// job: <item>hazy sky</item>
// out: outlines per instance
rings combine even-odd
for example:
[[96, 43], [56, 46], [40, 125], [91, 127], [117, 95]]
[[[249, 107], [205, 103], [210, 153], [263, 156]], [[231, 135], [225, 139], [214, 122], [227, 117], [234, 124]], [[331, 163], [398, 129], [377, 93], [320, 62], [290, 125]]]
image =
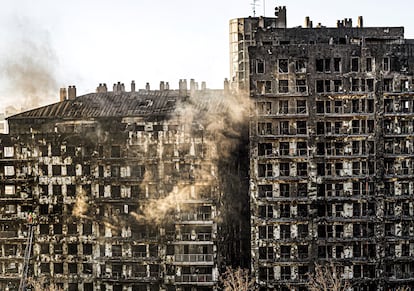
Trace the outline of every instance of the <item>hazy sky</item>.
[[[146, 82], [150, 82], [151, 88], [157, 89], [161, 80], [170, 82], [170, 88], [177, 88], [179, 78], [193, 78], [200, 82], [206, 80], [208, 88], [222, 88], [224, 78], [229, 77], [228, 38], [228, 23], [231, 18], [253, 16], [252, 0], [116, 0], [1, 0], [0, 21], [0, 113], [6, 105], [19, 106], [19, 101], [31, 106], [58, 101], [58, 88], [76, 84], [78, 95], [94, 91], [99, 83], [107, 83], [110, 89], [116, 81], [124, 82], [128, 91], [131, 80], [135, 80], [138, 88], [144, 88]], [[346, 1], [312, 0], [287, 0], [281, 1], [257, 0], [256, 15], [274, 16], [274, 6], [287, 5], [288, 27], [303, 25], [305, 16], [310, 16], [314, 24], [321, 22], [324, 26], [335, 27], [337, 19], [352, 18], [355, 24], [359, 15], [364, 16], [364, 26], [405, 26], [406, 38], [414, 38], [414, 1], [402, 0], [387, 1], [383, 0], [350, 0]]]

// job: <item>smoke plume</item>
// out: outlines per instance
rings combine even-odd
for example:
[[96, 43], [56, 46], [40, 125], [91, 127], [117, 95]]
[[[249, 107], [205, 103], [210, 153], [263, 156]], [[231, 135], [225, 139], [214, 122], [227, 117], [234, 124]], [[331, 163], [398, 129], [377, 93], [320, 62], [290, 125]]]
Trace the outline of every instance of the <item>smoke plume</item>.
[[23, 107], [21, 109], [29, 109], [43, 105], [52, 101], [57, 101], [58, 83], [56, 77], [56, 70], [58, 62], [56, 54], [51, 44], [48, 32], [37, 26], [29, 19], [24, 18], [14, 19], [10, 26], [10, 30], [12, 39], [6, 44], [4, 56], [0, 62], [0, 75], [7, 97], [13, 101], [13, 106]]
[[[190, 129], [195, 125], [200, 126], [204, 131], [205, 137], [203, 141], [208, 153], [208, 159], [212, 164], [212, 170], [208, 171], [204, 169], [191, 169], [191, 176], [205, 183], [207, 181], [211, 187], [223, 186], [224, 183], [240, 185], [238, 175], [232, 176], [230, 172], [226, 174], [226, 178], [220, 177], [222, 173], [226, 171], [223, 167], [231, 167], [234, 157], [234, 153], [238, 151], [242, 137], [242, 132], [241, 127], [246, 124], [251, 104], [248, 96], [234, 95], [211, 94], [207, 95], [201, 94], [196, 94], [185, 101], [178, 105], [175, 114], [179, 116], [180, 128]], [[152, 200], [147, 204], [142, 207], [140, 214], [134, 212], [133, 216], [140, 222], [160, 224], [169, 215], [177, 210], [182, 213], [188, 212], [194, 213], [195, 209], [192, 209], [189, 203], [184, 202], [190, 195], [190, 187], [185, 187], [178, 191], [172, 191], [162, 198], [156, 200]], [[200, 198], [196, 192], [194, 196], [190, 198], [196, 200]], [[143, 186], [151, 180], [144, 177]], [[184, 184], [179, 179], [175, 185]], [[240, 201], [233, 201], [236, 204]], [[224, 208], [221, 212], [226, 211]]]

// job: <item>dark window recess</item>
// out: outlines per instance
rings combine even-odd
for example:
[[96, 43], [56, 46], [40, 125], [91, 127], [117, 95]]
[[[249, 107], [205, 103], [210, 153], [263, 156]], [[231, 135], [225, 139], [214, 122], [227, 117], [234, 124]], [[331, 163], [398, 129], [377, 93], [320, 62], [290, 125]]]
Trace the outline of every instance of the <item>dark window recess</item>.
[[91, 235], [92, 233], [92, 223], [84, 223], [83, 226], [83, 235]]
[[66, 155], [69, 156], [74, 157], [75, 155], [75, 147], [73, 146], [66, 146]]
[[288, 184], [282, 184], [282, 182], [279, 186], [280, 190], [280, 197], [289, 197], [290, 195], [290, 185]]
[[78, 284], [76, 283], [68, 283], [68, 291], [76, 291], [80, 290], [78, 288]]
[[305, 73], [306, 71], [306, 64], [305, 60], [297, 60], [295, 63], [295, 68], [297, 73]]
[[49, 244], [47, 243], [44, 243], [40, 244], [40, 254], [49, 254]]
[[75, 170], [75, 166], [73, 165], [67, 165], [66, 168], [66, 175], [69, 176], [74, 176], [76, 175]]
[[352, 58], [351, 59], [351, 71], [354, 72], [359, 72], [359, 59], [358, 57], [354, 57]]
[[66, 185], [67, 196], [71, 197], [76, 196], [76, 186], [74, 185]]
[[288, 59], [279, 59], [278, 61], [279, 69], [279, 73], [288, 73], [289, 69], [288, 71]]
[[53, 195], [56, 196], [61, 196], [62, 194], [62, 186], [60, 185], [53, 185]]
[[70, 234], [76, 234], [78, 233], [77, 228], [77, 224], [73, 223], [69, 223], [68, 225], [67, 223], [67, 233]]
[[45, 157], [48, 156], [48, 146], [40, 146], [40, 148], [41, 156]]
[[391, 92], [393, 89], [393, 79], [391, 78], [384, 78], [384, 83], [383, 88], [384, 92]]
[[316, 59], [316, 72], [323, 72], [324, 70], [324, 60], [322, 59]]
[[92, 264], [88, 263], [83, 263], [83, 273], [86, 274], [92, 274], [93, 269]]
[[340, 72], [341, 70], [341, 58], [334, 58], [334, 72]]
[[39, 214], [42, 215], [47, 215], [49, 211], [49, 204], [40, 204], [39, 207]]
[[372, 58], [366, 58], [366, 70], [367, 72], [371, 72], [372, 70]]
[[68, 244], [67, 248], [68, 250], [68, 254], [71, 255], [77, 255], [78, 253], [77, 244], [75, 243], [72, 243]]
[[261, 177], [272, 177], [273, 175], [273, 168], [272, 164], [259, 164], [258, 167], [258, 176]]
[[302, 93], [307, 92], [307, 87], [306, 80], [305, 80], [300, 79], [296, 80], [296, 92], [298, 92]]
[[112, 165], [111, 168], [111, 177], [120, 177], [120, 166], [116, 165]]
[[70, 274], [74, 274], [78, 273], [78, 264], [76, 263], [68, 263], [68, 270]]
[[289, 92], [288, 81], [289, 80], [279, 80], [279, 93], [287, 93]]
[[258, 146], [258, 155], [260, 156], [264, 156], [271, 155], [272, 153], [272, 143], [259, 143]]
[[62, 244], [55, 244], [54, 247], [54, 254], [62, 254], [63, 252], [63, 248]]
[[49, 233], [49, 225], [47, 224], [40, 224], [39, 226], [39, 230], [40, 234], [44, 235], [48, 235]]
[[62, 274], [63, 272], [63, 263], [54, 263], [54, 273], [57, 274]]
[[52, 156], [60, 156], [61, 154], [61, 149], [60, 144], [52, 144], [51, 149]]
[[111, 197], [116, 198], [120, 198], [121, 196], [121, 190], [120, 186], [116, 185], [112, 185], [111, 188]]
[[297, 130], [297, 134], [307, 134], [307, 122], [305, 121], [298, 121], [296, 122]]
[[83, 255], [91, 255], [92, 253], [92, 244], [83, 244]]
[[41, 273], [50, 273], [50, 264], [48, 263], [41, 263], [40, 266]]
[[53, 231], [55, 235], [58, 234], [62, 234], [62, 224], [56, 224], [54, 225], [53, 226]]
[[326, 112], [324, 110], [324, 101], [316, 101], [316, 113], [322, 113]]
[[264, 198], [268, 197], [272, 197], [273, 196], [272, 189], [272, 185], [258, 185], [258, 191], [259, 197]]
[[143, 177], [145, 173], [145, 166], [143, 165], [135, 165], [131, 167], [131, 176], [134, 177]]
[[85, 195], [91, 195], [91, 185], [89, 184], [85, 184], [87, 185], [82, 185], [82, 189]]
[[112, 146], [111, 149], [111, 157], [113, 158], [117, 158], [121, 157], [121, 150], [120, 146]]
[[49, 191], [48, 190], [48, 185], [39, 185], [40, 194], [43, 195], [47, 196]]
[[61, 169], [62, 169], [61, 165], [53, 165], [52, 168], [52, 172], [53, 176], [60, 176], [61, 174]]
[[256, 72], [259, 74], [263, 74], [265, 72], [265, 68], [264, 61], [262, 60], [256, 60]]
[[91, 174], [91, 170], [90, 165], [86, 165], [86, 164], [82, 166], [83, 174], [84, 175], [89, 175]]
[[383, 71], [389, 71], [390, 69], [390, 59], [387, 57], [383, 58], [383, 60], [382, 67]]
[[319, 93], [323, 93], [324, 91], [324, 80], [317, 80], [316, 83], [316, 92]]

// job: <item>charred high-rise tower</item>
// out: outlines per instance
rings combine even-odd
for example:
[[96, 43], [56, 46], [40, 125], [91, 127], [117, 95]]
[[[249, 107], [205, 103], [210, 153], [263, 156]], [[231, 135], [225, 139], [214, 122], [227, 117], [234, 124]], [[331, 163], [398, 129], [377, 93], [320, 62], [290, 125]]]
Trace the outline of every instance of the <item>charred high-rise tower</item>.
[[[356, 27], [349, 18], [338, 22], [336, 28], [328, 28], [319, 24], [314, 27], [307, 16], [305, 27], [280, 28], [276, 25], [256, 25], [256, 22], [273, 23], [272, 19], [250, 18], [231, 20], [235, 27], [254, 27], [254, 33], [239, 34], [239, 47], [244, 47], [245, 40], [249, 38], [248, 63], [238, 63], [251, 72], [245, 76], [244, 84], [249, 86], [250, 97], [255, 106], [250, 119], [250, 178], [252, 271], [263, 290], [306, 290], [308, 273], [313, 271], [314, 263], [332, 262], [342, 276], [353, 284], [355, 290], [381, 290], [398, 286], [412, 286], [414, 279], [414, 266], [410, 259], [414, 253], [413, 211], [414, 139], [414, 101], [413, 82], [414, 64], [414, 41], [405, 39], [402, 27], [363, 27], [361, 16]], [[242, 80], [235, 78], [237, 85]]]

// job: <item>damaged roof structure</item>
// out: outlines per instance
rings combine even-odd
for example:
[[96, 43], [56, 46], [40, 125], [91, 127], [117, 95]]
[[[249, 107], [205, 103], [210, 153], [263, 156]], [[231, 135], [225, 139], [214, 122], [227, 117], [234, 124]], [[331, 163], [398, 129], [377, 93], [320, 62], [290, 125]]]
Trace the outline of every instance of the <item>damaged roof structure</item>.
[[354, 291], [395, 290], [399, 287], [414, 286], [414, 265], [411, 258], [414, 254], [414, 206], [413, 202], [414, 146], [414, 86], [413, 82], [414, 62], [414, 41], [405, 39], [403, 27], [364, 27], [362, 17], [358, 17], [358, 26], [352, 26], [352, 19], [339, 20], [336, 28], [328, 28], [319, 24], [315, 28], [307, 16], [304, 27], [286, 28], [286, 7], [279, 7], [277, 18], [249, 18], [235, 19], [230, 22], [233, 60], [232, 74], [233, 88], [250, 96], [255, 106], [250, 118], [250, 152], [251, 270], [262, 290], [308, 290], [309, 273], [313, 273], [315, 265], [333, 264], [341, 280], [350, 282]]
[[[193, 79], [188, 90], [186, 80], [180, 80], [179, 90], [171, 90], [162, 81], [159, 90], [146, 89], [135, 92], [135, 84], [131, 83], [131, 92], [126, 92], [122, 84], [114, 84], [114, 91], [108, 91], [106, 85], [100, 84], [96, 92], [77, 97], [74, 85], [62, 90], [60, 102], [9, 117], [10, 135], [0, 135], [0, 181], [0, 290], [17, 290], [24, 267], [24, 255], [30, 227], [34, 228], [32, 254], [29, 261], [28, 276], [70, 291], [115, 290], [216, 290], [220, 270], [240, 255], [240, 226], [236, 223], [225, 223], [232, 211], [226, 199], [235, 200], [223, 192], [232, 188], [225, 186], [224, 171], [234, 180], [238, 177], [230, 165], [238, 159], [232, 155], [239, 137], [234, 135], [235, 143], [229, 144], [230, 138], [222, 139], [229, 132], [237, 131], [239, 121], [231, 116], [232, 99], [226, 96], [228, 90], [199, 89]], [[244, 218], [230, 217], [241, 222]]]

